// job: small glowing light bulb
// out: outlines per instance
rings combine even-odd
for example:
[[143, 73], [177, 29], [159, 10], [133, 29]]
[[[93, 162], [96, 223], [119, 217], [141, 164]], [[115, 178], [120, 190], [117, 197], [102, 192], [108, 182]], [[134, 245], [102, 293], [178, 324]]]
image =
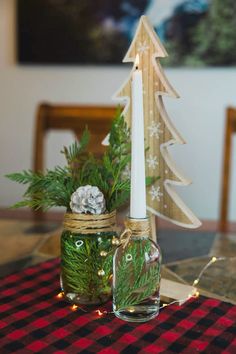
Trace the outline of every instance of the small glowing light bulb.
[[130, 307], [128, 311], [131, 313], [132, 313], [136, 310], [132, 307], [131, 308]]
[[73, 310], [71, 311], [76, 311], [78, 308], [79, 307], [75, 304], [73, 304], [71, 308]]
[[193, 283], [193, 285], [197, 285], [199, 283], [199, 279], [195, 279]]
[[98, 276], [104, 276], [105, 275], [105, 271], [102, 269], [98, 271]]
[[65, 293], [61, 292], [57, 294], [57, 298], [62, 298], [64, 294]]
[[120, 244], [119, 239], [115, 238], [113, 238], [112, 241], [112, 245], [119, 245]]
[[97, 312], [98, 315], [101, 316], [103, 315], [103, 312], [98, 309], [99, 310], [94, 311]]
[[162, 306], [165, 307], [168, 305], [165, 303], [164, 302]]
[[103, 250], [100, 252], [100, 256], [104, 257], [107, 256], [107, 252]]
[[196, 291], [194, 295], [196, 298], [199, 297], [200, 294], [199, 291]]
[[212, 257], [211, 262], [213, 263], [217, 261], [217, 259], [214, 255], [214, 257]]

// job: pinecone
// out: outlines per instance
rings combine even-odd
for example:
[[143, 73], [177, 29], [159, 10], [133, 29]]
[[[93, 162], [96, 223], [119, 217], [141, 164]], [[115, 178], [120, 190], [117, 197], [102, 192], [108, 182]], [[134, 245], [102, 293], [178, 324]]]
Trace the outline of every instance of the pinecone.
[[103, 214], [106, 210], [105, 199], [103, 193], [95, 186], [87, 185], [85, 186], [79, 187], [71, 196], [71, 198], [70, 207], [73, 213], [98, 214]]

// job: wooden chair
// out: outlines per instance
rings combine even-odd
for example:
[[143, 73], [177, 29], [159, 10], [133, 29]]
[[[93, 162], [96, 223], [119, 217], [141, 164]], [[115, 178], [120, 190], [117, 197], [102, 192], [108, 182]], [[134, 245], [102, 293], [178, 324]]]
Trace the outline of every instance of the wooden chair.
[[229, 201], [230, 179], [231, 173], [232, 151], [232, 138], [234, 133], [236, 133], [236, 109], [229, 107], [228, 109], [227, 107], [226, 118], [225, 134], [224, 149], [222, 178], [221, 195], [220, 214], [219, 227], [220, 231], [224, 232], [227, 231], [228, 225], [228, 217]]
[[[34, 171], [44, 171], [45, 140], [47, 132], [51, 130], [69, 130], [73, 132], [78, 140], [87, 125], [91, 135], [89, 150], [98, 156], [103, 153], [106, 148], [100, 144], [106, 135], [110, 130], [112, 121], [115, 115], [116, 107], [112, 106], [98, 106], [76, 105], [77, 106], [69, 105], [54, 105], [46, 103], [41, 103], [38, 108], [36, 116], [35, 136], [33, 166]], [[43, 219], [43, 214], [38, 210], [35, 214], [35, 219]]]
[[34, 171], [44, 171], [44, 166], [45, 140], [47, 132], [50, 130], [72, 130], [78, 140], [87, 124], [91, 135], [91, 139], [89, 148], [91, 152], [99, 155], [106, 149], [101, 144], [101, 142], [109, 131], [111, 127], [111, 123], [115, 115], [116, 108], [111, 106], [90, 106], [80, 105], [76, 106], [68, 105], [53, 105], [46, 103], [41, 103], [38, 108], [36, 118], [35, 137], [34, 154], [33, 167]]

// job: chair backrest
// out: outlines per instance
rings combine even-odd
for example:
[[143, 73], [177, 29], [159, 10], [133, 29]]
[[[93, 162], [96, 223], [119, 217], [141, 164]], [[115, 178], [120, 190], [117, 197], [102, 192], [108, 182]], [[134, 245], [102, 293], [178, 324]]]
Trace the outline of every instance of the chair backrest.
[[44, 155], [45, 147], [44, 145], [46, 133], [50, 130], [72, 130], [74, 133], [78, 140], [87, 125], [91, 135], [90, 145], [89, 147], [90, 151], [98, 155], [104, 152], [105, 147], [101, 145], [101, 142], [111, 128], [111, 124], [116, 112], [116, 107], [112, 106], [99, 106], [77, 105], [54, 105], [46, 103], [41, 103], [38, 108], [36, 118], [34, 152], [33, 171], [43, 171], [44, 167]]
[[223, 166], [222, 173], [221, 199], [220, 210], [220, 214], [219, 227], [220, 231], [224, 232], [227, 231], [228, 225], [228, 219], [229, 199], [230, 181], [231, 173], [232, 151], [232, 140], [233, 136], [236, 132], [236, 108], [228, 107], [226, 111], [225, 133], [224, 144]]

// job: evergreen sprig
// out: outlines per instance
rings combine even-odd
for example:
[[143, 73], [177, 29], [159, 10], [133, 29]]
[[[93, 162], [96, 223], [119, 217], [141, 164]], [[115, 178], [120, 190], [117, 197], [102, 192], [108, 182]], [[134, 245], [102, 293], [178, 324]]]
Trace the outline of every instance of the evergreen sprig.
[[36, 173], [30, 170], [6, 175], [11, 180], [28, 186], [28, 187], [23, 197], [23, 201], [16, 203], [12, 208], [17, 208], [25, 206], [35, 209], [41, 209], [46, 210], [55, 206], [62, 206], [70, 211], [70, 199], [73, 192], [79, 187], [89, 184], [98, 187], [103, 193], [105, 197], [107, 209], [109, 212], [119, 207], [128, 200], [130, 191], [130, 181], [128, 176], [125, 180], [123, 174], [125, 169], [130, 162], [130, 133], [128, 128], [120, 111], [118, 111], [111, 128], [109, 142], [110, 144], [107, 150], [101, 158], [97, 158], [87, 150], [90, 139], [90, 135], [87, 127], [83, 133], [79, 143], [75, 142], [69, 147], [64, 147], [63, 151], [67, 164], [64, 168], [57, 166], [52, 170], [48, 170], [44, 173], [40, 172]]
[[[38, 172], [36, 173], [30, 170], [17, 173], [13, 173], [6, 176], [11, 180], [29, 186], [23, 196], [23, 201], [16, 203], [12, 208], [17, 208], [26, 206], [35, 209], [42, 209], [45, 211], [55, 206], [60, 206], [65, 207], [69, 212], [70, 208], [70, 199], [73, 192], [80, 186], [88, 185], [97, 186], [102, 192], [105, 198], [107, 211], [110, 212], [122, 206], [128, 201], [130, 193], [130, 175], [126, 172], [130, 170], [131, 152], [130, 131], [119, 109], [112, 124], [109, 139], [109, 145], [106, 151], [101, 158], [97, 158], [92, 154], [88, 152], [88, 146], [90, 139], [90, 133], [86, 127], [79, 142], [75, 142], [69, 147], [64, 147], [61, 152], [64, 154], [67, 164], [64, 168], [57, 166], [52, 170], [48, 170], [44, 173]], [[158, 178], [150, 177], [146, 177], [146, 184], [150, 185]]]
[[[155, 262], [148, 264], [144, 256], [150, 252], [151, 242], [148, 238], [146, 241], [141, 240], [131, 241], [128, 246], [123, 252], [120, 259], [117, 261], [116, 268], [116, 283], [113, 291], [115, 300], [116, 310], [124, 309], [141, 303], [157, 293], [160, 285], [160, 264]], [[130, 261], [127, 261], [127, 255], [129, 255]], [[126, 277], [130, 274], [130, 279]]]
[[[88, 298], [90, 302], [92, 302], [99, 298], [102, 303], [103, 301], [102, 297], [110, 295], [111, 291], [110, 280], [112, 265], [112, 252], [114, 247], [111, 242], [114, 235], [112, 232], [103, 233], [99, 234], [103, 241], [100, 243], [95, 235], [74, 234], [72, 238], [70, 231], [64, 231], [62, 235], [62, 251], [61, 260], [62, 272], [63, 288], [66, 293], [74, 293]], [[80, 240], [84, 243], [80, 248], [76, 248], [75, 245], [76, 240]], [[105, 257], [100, 256], [101, 251], [105, 251], [109, 254]], [[98, 275], [98, 270], [103, 270], [104, 274], [102, 277]]]

